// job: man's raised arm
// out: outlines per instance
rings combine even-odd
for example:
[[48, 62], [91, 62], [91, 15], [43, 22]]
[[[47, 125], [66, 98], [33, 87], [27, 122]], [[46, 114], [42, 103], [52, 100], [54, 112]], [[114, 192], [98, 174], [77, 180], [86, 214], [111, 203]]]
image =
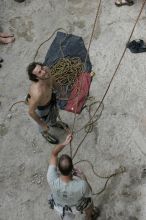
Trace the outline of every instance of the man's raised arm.
[[68, 134], [65, 141], [63, 143], [56, 145], [53, 149], [51, 153], [51, 156], [49, 164], [51, 165], [55, 165], [56, 167], [57, 163], [57, 159], [58, 155], [64, 148], [64, 147], [70, 143], [72, 139], [72, 134]]

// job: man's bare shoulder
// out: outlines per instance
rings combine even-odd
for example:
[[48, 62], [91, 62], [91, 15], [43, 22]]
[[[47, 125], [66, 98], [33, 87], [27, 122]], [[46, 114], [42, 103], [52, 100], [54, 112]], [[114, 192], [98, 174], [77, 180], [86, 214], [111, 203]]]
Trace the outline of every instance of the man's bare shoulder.
[[39, 85], [35, 84], [32, 84], [29, 89], [29, 93], [31, 97], [31, 99], [38, 100], [40, 100], [42, 97], [42, 92], [40, 88], [39, 89]]

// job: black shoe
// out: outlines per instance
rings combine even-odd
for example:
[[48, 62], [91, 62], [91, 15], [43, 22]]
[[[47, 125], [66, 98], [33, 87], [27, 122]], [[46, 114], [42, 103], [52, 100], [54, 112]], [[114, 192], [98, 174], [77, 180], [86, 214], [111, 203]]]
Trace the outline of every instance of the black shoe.
[[13, 0], [19, 3], [21, 3], [25, 1], [26, 0]]
[[54, 136], [49, 133], [45, 134], [47, 133], [42, 133], [42, 135], [49, 143], [54, 144], [58, 144], [59, 142], [59, 140]]
[[129, 49], [132, 53], [139, 53], [146, 52], [146, 46], [144, 41], [140, 39], [136, 40], [134, 40], [130, 42], [129, 41], [126, 45], [127, 49], [128, 47]]
[[0, 67], [1, 69], [2, 65], [1, 63], [4, 61], [0, 56]]
[[0, 63], [2, 63], [4, 61], [3, 58], [0, 57]]
[[60, 128], [61, 129], [66, 129], [70, 127], [65, 123], [60, 121], [57, 121], [56, 124], [55, 123], [52, 127]]

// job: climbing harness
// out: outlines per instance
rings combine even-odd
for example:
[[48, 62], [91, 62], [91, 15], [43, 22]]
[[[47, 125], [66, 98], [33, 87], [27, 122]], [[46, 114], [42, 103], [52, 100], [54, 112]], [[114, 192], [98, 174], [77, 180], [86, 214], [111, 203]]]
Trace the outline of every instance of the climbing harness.
[[52, 193], [50, 198], [48, 198], [48, 202], [50, 209], [54, 209], [55, 203], [54, 198], [53, 200], [53, 196]]
[[88, 207], [87, 206], [91, 203], [91, 198], [90, 197], [88, 198], [83, 197], [79, 202], [78, 206], [77, 204], [76, 207], [77, 211], [81, 212], [82, 214], [84, 210], [84, 209]]
[[[69, 211], [69, 212], [73, 212], [72, 207], [71, 207], [67, 205], [62, 206], [58, 204], [55, 203], [54, 199], [52, 193], [50, 198], [48, 198], [48, 202], [50, 209], [54, 209], [55, 206], [58, 206], [62, 208], [62, 218], [64, 218], [65, 214], [65, 213]], [[83, 214], [84, 209], [87, 208], [87, 207], [92, 201], [90, 197], [88, 198], [83, 197], [78, 203], [76, 206], [72, 206], [75, 207], [76, 210], [82, 214]]]

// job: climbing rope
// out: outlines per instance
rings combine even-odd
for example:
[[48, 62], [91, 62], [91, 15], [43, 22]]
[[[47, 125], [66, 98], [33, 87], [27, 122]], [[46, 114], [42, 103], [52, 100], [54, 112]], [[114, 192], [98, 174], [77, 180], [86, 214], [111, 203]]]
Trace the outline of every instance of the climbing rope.
[[[83, 106], [85, 107], [88, 112], [89, 116], [89, 119], [87, 123], [79, 129], [78, 130], [74, 130], [74, 134], [77, 133], [78, 133], [82, 130], [83, 130], [84, 128], [85, 132], [91, 133], [93, 129], [94, 124], [98, 121], [101, 116], [104, 109], [104, 105], [102, 102], [101, 107], [101, 111], [99, 108], [99, 112], [96, 112], [96, 115], [94, 112], [94, 117], [92, 117], [92, 115], [91, 110], [93, 106], [99, 103], [100, 105], [100, 101], [93, 101], [91, 104]], [[90, 97], [89, 98], [90, 100]]]
[[[127, 47], [125, 45], [125, 48], [118, 63], [118, 65], [117, 65], [115, 70], [110, 81], [106, 90], [98, 107], [92, 117], [94, 117], [94, 116], [101, 106], [109, 90], [115, 76], [118, 70], [123, 59], [126, 52]], [[131, 33], [127, 42], [128, 43], [129, 43], [134, 32], [136, 26], [138, 22], [144, 8], [146, 1], [146, 0], [144, 0], [143, 4], [142, 5], [141, 9], [139, 13], [135, 23], [132, 29]], [[92, 118], [91, 119], [92, 121]]]
[[[117, 65], [113, 75], [112, 76], [112, 77], [104, 94], [102, 99], [99, 103], [99, 105], [96, 110], [92, 117], [89, 120], [87, 124], [85, 124], [85, 126], [91, 123], [92, 125], [92, 121], [99, 109], [103, 104], [103, 102], [108, 92], [112, 82], [118, 70], [121, 63], [126, 52], [126, 48], [127, 50], [126, 46], [119, 61], [118, 65]], [[146, 1], [146, 0], [144, 0], [144, 2], [143, 3], [140, 11], [137, 18], [132, 30], [129, 38], [128, 41], [129, 42], [132, 36], [139, 19], [144, 8]], [[83, 138], [79, 144], [72, 157], [72, 159], [74, 159], [80, 147], [90, 131], [90, 127], [87, 126], [86, 132]], [[107, 178], [107, 179], [103, 188], [101, 191], [94, 194], [92, 195], [98, 195], [102, 193], [105, 189], [109, 181], [112, 177], [117, 175], [118, 174], [125, 172], [125, 170], [121, 171], [123, 172], [113, 174]], [[92, 37], [94, 32], [95, 31], [92, 31]], [[91, 41], [90, 39], [90, 44], [88, 45], [91, 45]], [[84, 162], [86, 161], [87, 163], [87, 160], [84, 160]], [[96, 22], [93, 23], [96, 24]], [[97, 20], [97, 15], [96, 18]], [[89, 48], [88, 51], [89, 53]], [[74, 121], [75, 123], [75, 118]], [[99, 13], [99, 10], [98, 11]], [[94, 26], [95, 28], [95, 25]], [[76, 115], [75, 116], [76, 118]], [[93, 165], [92, 166], [93, 168]]]
[[[125, 48], [118, 63], [110, 81], [106, 90], [103, 96], [101, 102], [100, 100], [99, 105], [92, 116], [89, 120], [88, 123], [85, 124], [84, 126], [85, 126], [89, 123], [91, 122], [92, 125], [92, 121], [99, 109], [103, 103], [104, 100], [108, 92], [110, 87], [117, 72], [123, 59], [126, 52], [126, 48], [127, 50], [126, 46]], [[144, 1], [141, 8], [137, 18], [135, 22], [130, 35], [128, 41], [129, 42], [134, 32], [136, 26], [138, 22], [144, 8], [146, 1], [146, 0], [144, 0]], [[73, 158], [75, 157], [81, 145], [87, 136], [90, 130], [89, 128], [81, 141], [78, 146], [74, 154], [73, 153]]]
[[44, 44], [52, 38], [56, 32], [62, 30], [67, 34], [66, 30], [62, 28], [59, 28], [55, 30], [51, 35], [52, 36], [49, 36], [47, 40], [46, 40], [41, 43], [36, 51], [35, 55], [34, 56], [33, 60], [36, 61], [36, 58], [38, 54], [39, 50], [43, 44]]
[[11, 111], [13, 107], [17, 104], [21, 103], [25, 103], [26, 104], [25, 100], [22, 100], [18, 101], [14, 103], [10, 106], [9, 111]]
[[106, 176], [102, 176], [97, 173], [94, 168], [93, 164], [88, 160], [81, 160], [79, 161], [75, 163], [74, 162], [74, 166], [80, 163], [84, 163], [82, 162], [87, 163], [90, 165], [93, 172], [95, 176], [99, 177], [97, 178], [107, 179], [103, 188], [103, 189], [96, 193], [92, 193], [92, 195], [98, 195], [102, 193], [106, 188], [108, 182], [111, 178], [123, 173], [126, 172], [126, 168], [121, 166], [120, 168], [119, 166], [119, 169], [115, 171], [115, 172], [110, 175]]
[[[91, 45], [92, 40], [95, 29], [96, 24], [99, 13], [100, 8], [101, 4], [101, 0], [100, 0], [97, 8], [96, 15], [94, 21], [94, 23], [90, 39], [86, 55], [84, 63], [84, 68], [85, 68], [87, 60], [88, 54], [89, 54], [89, 50]], [[90, 118], [90, 127], [88, 126], [86, 126], [85, 131], [86, 131], [86, 135], [85, 135], [80, 143], [77, 148], [74, 154], [73, 155], [72, 148], [72, 143], [70, 143], [70, 155], [72, 159], [74, 158], [78, 150], [85, 139], [88, 133], [91, 132], [91, 123], [93, 126], [93, 116], [91, 120]], [[75, 111], [74, 116], [73, 124], [72, 129], [72, 133], [74, 133], [74, 129], [77, 116], [76, 112], [77, 108], [78, 99], [79, 95], [76, 100], [76, 106], [74, 106]], [[82, 86], [82, 78], [80, 81], [79, 91], [78, 91], [80, 95], [80, 91]]]
[[88, 46], [86, 55], [84, 63], [84, 67], [86, 65], [87, 59], [89, 52], [90, 48], [94, 33], [97, 21], [98, 18], [101, 5], [101, 0], [100, 0], [97, 8], [96, 15], [95, 17], [93, 26], [91, 36], [89, 41], [89, 45]]
[[73, 58], [63, 58], [59, 59], [59, 60], [56, 64], [52, 66], [51, 71], [51, 75], [54, 76], [56, 81], [59, 85], [60, 86], [69, 86], [69, 87], [73, 86], [74, 83], [80, 74], [82, 69], [83, 64], [82, 63], [80, 59], [81, 58], [75, 57]]

